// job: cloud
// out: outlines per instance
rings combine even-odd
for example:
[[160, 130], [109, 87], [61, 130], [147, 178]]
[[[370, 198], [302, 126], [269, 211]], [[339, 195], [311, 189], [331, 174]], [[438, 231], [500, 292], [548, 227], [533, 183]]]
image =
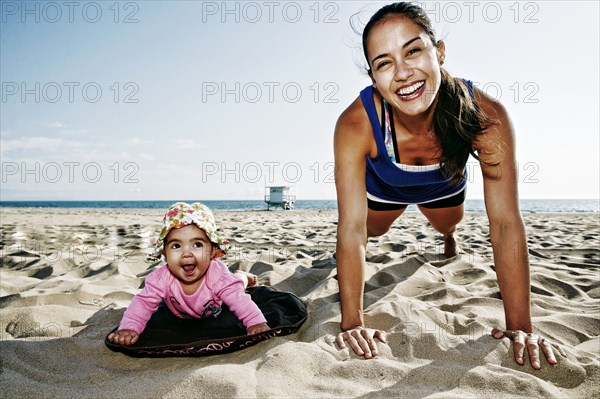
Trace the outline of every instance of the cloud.
[[90, 133], [91, 130], [86, 128], [76, 128], [74, 129], [60, 130], [60, 134], [64, 136], [77, 137], [90, 137], [89, 133]]
[[82, 143], [76, 141], [57, 138], [39, 136], [37, 137], [31, 137], [19, 139], [4, 140], [0, 140], [0, 146], [2, 153], [13, 151], [28, 150], [40, 150], [43, 152], [48, 152], [58, 150], [74, 149], [83, 147]]
[[206, 147], [198, 141], [200, 140], [184, 139], [176, 139], [171, 143], [173, 143], [175, 148], [178, 149], [184, 150], [201, 149]]
[[71, 136], [86, 137], [90, 134], [90, 129], [86, 128], [76, 127], [65, 124], [59, 121], [54, 121], [45, 124], [45, 127], [53, 129], [59, 129], [59, 134], [66, 136]]
[[132, 137], [134, 138], [130, 138], [127, 142], [127, 144], [131, 145], [142, 146], [154, 146], [155, 144], [155, 142], [151, 140], [145, 140], [138, 137]]
[[145, 160], [152, 161], [156, 160], [156, 157], [154, 155], [145, 153], [139, 153], [138, 155], [141, 159]]

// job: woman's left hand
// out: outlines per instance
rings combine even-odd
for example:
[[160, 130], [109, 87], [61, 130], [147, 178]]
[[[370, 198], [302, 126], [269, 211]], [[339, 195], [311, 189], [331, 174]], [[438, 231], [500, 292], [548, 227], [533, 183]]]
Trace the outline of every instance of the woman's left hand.
[[520, 330], [502, 330], [494, 328], [491, 333], [494, 338], [499, 339], [505, 337], [513, 341], [513, 346], [515, 361], [520, 365], [524, 365], [524, 352], [526, 347], [527, 349], [531, 365], [535, 369], [541, 369], [539, 349], [541, 348], [548, 362], [552, 365], [557, 364], [557, 354], [566, 358], [566, 354], [558, 344], [554, 343], [547, 339], [536, 334], [530, 333], [526, 333]]

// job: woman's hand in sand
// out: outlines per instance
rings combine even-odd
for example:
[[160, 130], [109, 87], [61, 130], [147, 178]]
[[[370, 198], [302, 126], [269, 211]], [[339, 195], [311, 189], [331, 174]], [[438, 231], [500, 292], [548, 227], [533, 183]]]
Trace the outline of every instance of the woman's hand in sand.
[[357, 326], [340, 333], [337, 337], [336, 341], [340, 349], [346, 348], [346, 340], [357, 356], [364, 356], [365, 359], [369, 359], [378, 355], [377, 345], [374, 338], [378, 338], [381, 342], [386, 343], [386, 333], [380, 330], [362, 327], [363, 326]]
[[248, 327], [247, 330], [248, 335], [251, 335], [261, 333], [269, 330], [270, 329], [268, 325], [265, 323], [261, 323], [263, 324], [260, 324]]
[[138, 333], [132, 330], [123, 329], [118, 331], [114, 333], [109, 334], [108, 338], [111, 342], [122, 345], [129, 345], [133, 344], [137, 341], [139, 337]]
[[557, 364], [557, 354], [566, 358], [566, 354], [559, 345], [551, 342], [551, 341], [536, 334], [529, 333], [519, 330], [502, 330], [494, 328], [492, 331], [492, 336], [497, 339], [506, 337], [513, 341], [513, 346], [515, 361], [520, 365], [524, 365], [524, 352], [526, 347], [531, 364], [534, 369], [541, 369], [539, 350], [541, 348], [548, 362], [552, 365]]

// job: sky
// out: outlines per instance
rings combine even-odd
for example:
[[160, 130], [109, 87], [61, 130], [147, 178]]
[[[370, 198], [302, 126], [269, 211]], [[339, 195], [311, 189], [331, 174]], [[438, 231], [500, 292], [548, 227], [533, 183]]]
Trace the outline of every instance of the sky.
[[[260, 1], [256, 2], [188, 1], [1, 1], [0, 6], [0, 122], [1, 200], [205, 200], [262, 199], [267, 185], [293, 185], [298, 199], [336, 199], [333, 172], [333, 131], [338, 116], [371, 81], [364, 72], [360, 37], [351, 26], [362, 27], [375, 10], [388, 2], [330, 1]], [[446, 45], [445, 67], [452, 75], [470, 80], [506, 106], [516, 131], [520, 197], [526, 199], [598, 198], [600, 193], [599, 120], [599, 2], [529, 1], [517, 2], [453, 1], [449, 2], [421, 2]], [[468, 199], [484, 198], [478, 163], [472, 159], [467, 165], [470, 176]]]

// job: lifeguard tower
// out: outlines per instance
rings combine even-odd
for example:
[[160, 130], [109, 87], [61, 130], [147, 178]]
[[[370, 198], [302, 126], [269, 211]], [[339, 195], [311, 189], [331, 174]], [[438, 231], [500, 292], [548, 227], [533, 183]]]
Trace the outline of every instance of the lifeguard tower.
[[267, 204], [269, 209], [272, 207], [281, 207], [285, 210], [290, 210], [294, 208], [296, 198], [292, 186], [266, 186], [265, 189], [265, 201]]

